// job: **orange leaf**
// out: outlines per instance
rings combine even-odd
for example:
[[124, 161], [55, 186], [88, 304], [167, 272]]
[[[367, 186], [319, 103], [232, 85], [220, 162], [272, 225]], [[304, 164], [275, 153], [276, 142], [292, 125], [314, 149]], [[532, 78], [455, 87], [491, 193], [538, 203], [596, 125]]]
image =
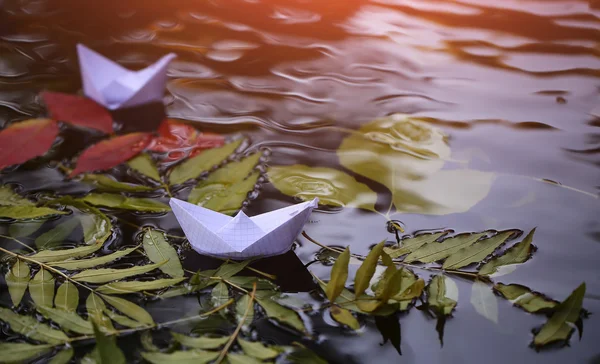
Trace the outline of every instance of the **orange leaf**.
[[100, 171], [106, 170], [125, 162], [137, 155], [148, 146], [152, 139], [152, 135], [148, 133], [131, 133], [102, 141], [88, 148], [82, 153], [78, 159], [76, 168], [70, 173], [70, 178], [83, 172]]
[[109, 112], [102, 106], [90, 99], [83, 97], [68, 94], [52, 92], [43, 92], [42, 97], [49, 111], [51, 117], [56, 120], [61, 121], [75, 125], [98, 130], [108, 134], [113, 133], [112, 118]]
[[148, 149], [155, 152], [167, 153], [166, 157], [166, 161], [173, 161], [178, 160], [187, 156], [191, 157], [199, 153], [203, 150], [218, 147], [224, 145], [225, 139], [223, 136], [217, 134], [200, 132], [192, 126], [169, 119], [167, 119], [161, 125], [158, 131], [160, 136], [154, 138]]
[[0, 131], [0, 170], [9, 166], [23, 163], [31, 159], [45, 154], [51, 147], [59, 132], [58, 126], [56, 122], [50, 119], [31, 119], [26, 121], [15, 123], [5, 129]]

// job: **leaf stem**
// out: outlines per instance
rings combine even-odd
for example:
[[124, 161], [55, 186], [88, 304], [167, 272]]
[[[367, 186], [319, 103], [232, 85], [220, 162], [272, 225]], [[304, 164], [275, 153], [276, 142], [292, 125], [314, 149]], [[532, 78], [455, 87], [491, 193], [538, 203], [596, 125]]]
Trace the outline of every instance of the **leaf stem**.
[[26, 244], [22, 242], [18, 239], [13, 237], [2, 235], [0, 235], [1, 238], [6, 238], [4, 239], [12, 240], [16, 242], [25, 248], [29, 249], [29, 250], [34, 253], [37, 251]]
[[257, 287], [256, 281], [253, 284], [253, 288], [250, 294], [250, 298], [248, 304], [244, 313], [242, 317], [239, 321], [239, 323], [234, 332], [225, 346], [220, 353], [218, 357], [215, 362], [217, 364], [221, 363], [225, 357], [229, 349], [233, 343], [236, 339], [242, 327], [245, 322], [248, 315], [254, 304], [254, 299]]

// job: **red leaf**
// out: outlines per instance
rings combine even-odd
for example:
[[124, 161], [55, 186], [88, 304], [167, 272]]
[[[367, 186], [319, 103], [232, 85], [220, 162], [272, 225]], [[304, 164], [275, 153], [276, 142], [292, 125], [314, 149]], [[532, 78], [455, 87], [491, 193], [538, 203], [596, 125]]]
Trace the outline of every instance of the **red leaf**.
[[32, 119], [13, 124], [5, 129], [0, 131], [0, 170], [9, 166], [23, 163], [31, 159], [45, 154], [51, 147], [59, 132], [58, 124], [53, 120], [49, 119]]
[[221, 146], [225, 143], [225, 138], [220, 135], [212, 133], [206, 133], [200, 132], [192, 126], [167, 119], [161, 125], [158, 131], [160, 136], [154, 138], [148, 149], [155, 152], [168, 153], [165, 159], [168, 162], [178, 160], [187, 156], [193, 156], [199, 153], [203, 150]]
[[106, 170], [125, 162], [137, 155], [148, 146], [152, 139], [152, 135], [148, 133], [133, 133], [102, 141], [88, 148], [82, 153], [78, 159], [76, 168], [70, 173], [69, 178], [84, 172], [99, 171]]
[[43, 92], [42, 97], [49, 111], [51, 118], [78, 126], [96, 129], [109, 134], [113, 132], [112, 118], [109, 112], [102, 106], [90, 99], [83, 97], [68, 94], [52, 92]]

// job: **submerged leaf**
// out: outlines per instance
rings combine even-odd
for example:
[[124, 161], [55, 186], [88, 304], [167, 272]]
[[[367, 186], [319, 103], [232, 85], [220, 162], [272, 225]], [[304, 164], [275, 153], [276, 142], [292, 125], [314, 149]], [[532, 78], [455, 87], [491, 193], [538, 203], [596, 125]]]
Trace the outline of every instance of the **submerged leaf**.
[[17, 259], [11, 268], [7, 273], [5, 277], [6, 282], [11, 299], [14, 306], [18, 306], [21, 301], [23, 296], [27, 289], [30, 278], [30, 270], [28, 265], [24, 261]]
[[184, 272], [176, 250], [170, 245], [165, 236], [164, 233], [156, 230], [149, 229], [143, 233], [143, 247], [149, 259], [154, 263], [167, 262], [159, 267], [162, 271], [172, 277], [177, 278], [184, 276]]
[[448, 257], [443, 264], [443, 269], [458, 269], [473, 263], [479, 262], [485, 259], [489, 255], [491, 254], [511, 236], [515, 231], [504, 231], [490, 238], [485, 239], [470, 246], [462, 249]]
[[57, 323], [63, 329], [77, 333], [82, 334], [93, 334], [92, 326], [90, 322], [83, 319], [76, 313], [74, 311], [70, 312], [59, 309], [41, 306], [37, 306], [37, 310], [41, 313], [46, 317]]
[[552, 308], [556, 306], [557, 302], [549, 299], [537, 293], [533, 292], [527, 287], [515, 284], [506, 285], [499, 283], [494, 286], [494, 289], [498, 292], [505, 298], [511, 301], [515, 305], [531, 313], [534, 313], [543, 310]]
[[267, 360], [273, 359], [278, 356], [280, 352], [266, 346], [260, 342], [254, 342], [242, 339], [238, 337], [238, 342], [246, 354], [262, 361]]
[[235, 314], [237, 319], [238, 323], [245, 317], [245, 321], [241, 324], [243, 328], [244, 327], [248, 326], [253, 322], [254, 318], [254, 302], [248, 310], [248, 306], [250, 302], [251, 297], [247, 294], [239, 299], [236, 304]]
[[61, 309], [65, 311], [73, 312], [77, 309], [79, 302], [79, 292], [76, 286], [69, 281], [66, 281], [58, 288], [54, 303], [57, 309]]
[[0, 307], [0, 319], [8, 324], [13, 331], [34, 340], [37, 340], [51, 344], [60, 344], [69, 341], [69, 339], [61, 330], [54, 329], [47, 325], [39, 322], [39, 321], [32, 317], [28, 316], [19, 315], [8, 309]]
[[470, 246], [486, 234], [484, 233], [480, 233], [476, 234], [463, 234], [446, 239], [440, 243], [434, 241], [426, 244], [412, 253], [405, 257], [404, 262], [410, 263], [411, 262], [418, 261], [424, 263], [431, 263], [445, 258], [457, 252], [463, 248]]
[[384, 250], [392, 259], [398, 258], [405, 254], [414, 252], [422, 246], [426, 244], [432, 243], [441, 237], [447, 234], [449, 232], [438, 232], [440, 233], [428, 234], [422, 234], [414, 237], [402, 239], [400, 247], [385, 247]]
[[88, 173], [83, 176], [82, 181], [87, 183], [94, 184], [98, 189], [106, 191], [125, 192], [142, 192], [151, 191], [155, 189], [155, 188], [147, 186], [128, 183], [118, 181], [112, 177], [108, 175], [96, 174], [90, 174]]
[[146, 153], [142, 153], [127, 162], [128, 166], [139, 173], [145, 176], [158, 182], [162, 181], [161, 180], [160, 175], [156, 166], [154, 162], [150, 156]]
[[338, 258], [335, 262], [331, 272], [331, 278], [327, 285], [325, 292], [328, 298], [331, 302], [335, 302], [335, 300], [340, 294], [344, 288], [348, 275], [348, 267], [350, 256], [350, 251], [347, 246], [344, 251]]
[[230, 338], [229, 336], [219, 337], [209, 337], [203, 336], [197, 337], [193, 337], [181, 334], [175, 332], [171, 332], [171, 334], [176, 341], [185, 346], [190, 348], [199, 349], [217, 349], [223, 346], [228, 342]]
[[342, 171], [335, 169], [323, 167], [311, 167], [303, 165], [292, 165], [288, 166], [273, 166], [269, 167], [268, 172], [269, 181], [281, 192], [286, 195], [299, 198], [305, 201], [309, 201], [318, 196], [320, 204], [341, 207], [355, 207], [375, 211], [375, 204], [377, 200], [377, 194], [366, 185], [355, 180], [355, 178]]
[[360, 325], [356, 319], [349, 310], [347, 310], [336, 305], [331, 306], [331, 315], [333, 319], [339, 323], [347, 326], [354, 330], [358, 330], [360, 327]]
[[118, 314], [108, 309], [105, 309], [104, 312], [108, 317], [117, 323], [123, 326], [131, 328], [147, 327], [148, 325], [144, 323], [139, 322], [128, 317], [123, 315]]
[[137, 247], [122, 250], [103, 256], [95, 258], [84, 259], [74, 260], [68, 260], [61, 262], [51, 262], [47, 264], [69, 270], [77, 270], [91, 268], [109, 263], [129, 254], [137, 249]]
[[359, 268], [356, 273], [355, 280], [355, 288], [354, 286], [355, 293], [355, 297], [359, 297], [365, 292], [368, 287], [372, 277], [374, 275], [379, 258], [383, 250], [384, 245], [386, 241], [384, 240], [378, 244], [371, 250], [362, 264]]
[[221, 265], [214, 274], [214, 276], [219, 277], [224, 279], [228, 279], [232, 277], [242, 271], [252, 260], [248, 260], [236, 263], [226, 262]]
[[175, 351], [169, 354], [157, 352], [142, 352], [141, 354], [144, 359], [153, 364], [202, 364], [207, 363], [215, 359], [219, 356], [219, 352], [213, 352], [196, 349], [195, 350], [185, 351]]
[[89, 98], [80, 96], [62, 93], [45, 91], [41, 93], [42, 98], [48, 109], [49, 113], [54, 120], [60, 121], [75, 125], [98, 130], [108, 134], [113, 133], [112, 118], [109, 112], [101, 105]]
[[52, 229], [46, 232], [35, 239], [35, 245], [40, 249], [46, 249], [54, 247], [61, 244], [73, 231], [79, 224], [79, 220], [76, 218], [71, 218], [66, 221], [58, 225]]
[[96, 291], [105, 294], [123, 294], [160, 289], [171, 287], [186, 279], [182, 276], [181, 278], [165, 279], [160, 279], [149, 281], [127, 281], [114, 282], [106, 284], [97, 288]]
[[52, 307], [53, 303], [55, 288], [55, 282], [54, 278], [52, 274], [46, 270], [42, 268], [38, 272], [29, 283], [29, 289], [31, 297], [34, 302], [37, 306], [45, 306]]
[[472, 286], [471, 299], [471, 303], [477, 312], [484, 317], [493, 322], [497, 324], [498, 322], [498, 306], [497, 299], [492, 290], [489, 286], [479, 280], [475, 280]]
[[507, 250], [501, 256], [493, 258], [482, 266], [479, 270], [479, 274], [484, 275], [490, 275], [496, 273], [499, 267], [514, 264], [522, 263], [528, 260], [530, 256], [532, 248], [531, 242], [536, 229], [534, 228], [523, 240]]
[[278, 321], [288, 325], [292, 327], [301, 332], [306, 333], [307, 331], [302, 321], [296, 312], [279, 304], [273, 300], [269, 297], [265, 298], [258, 298], [257, 296], [256, 300], [260, 306], [264, 309], [267, 316]]
[[580, 318], [583, 300], [585, 295], [586, 286], [583, 282], [579, 287], [574, 290], [565, 300], [555, 307], [554, 313], [534, 337], [534, 345], [541, 346], [557, 341], [567, 340], [573, 330], [572, 325], [576, 325], [576, 323]]
[[99, 364], [125, 364], [126, 362], [125, 356], [116, 343], [116, 338], [113, 336], [106, 336], [100, 329], [97, 323], [93, 323], [93, 329], [96, 340], [96, 345], [95, 350], [99, 359]]
[[121, 279], [136, 275], [143, 274], [160, 267], [165, 262], [161, 263], [151, 264], [122, 269], [106, 268], [91, 270], [85, 270], [71, 277], [73, 279], [77, 281], [92, 283], [104, 283]]
[[26, 237], [31, 235], [38, 231], [45, 222], [46, 221], [32, 221], [18, 222], [10, 224], [9, 229], [9, 234], [11, 237], [18, 238]]
[[70, 173], [69, 177], [73, 177], [84, 172], [101, 171], [107, 170], [127, 161], [138, 154], [149, 144], [152, 139], [152, 135], [148, 133], [131, 133], [100, 141], [86, 149], [78, 158], [76, 168]]
[[207, 190], [203, 190], [199, 193], [190, 194], [188, 201], [190, 202], [211, 210], [231, 215], [240, 209], [247, 198], [249, 193], [254, 190], [256, 184], [260, 176], [260, 172], [254, 172], [244, 180], [238, 182], [231, 185], [227, 189], [213, 191]]
[[21, 362], [32, 359], [45, 353], [51, 351], [53, 345], [36, 345], [25, 343], [4, 342], [6, 343], [0, 343], [0, 351], [2, 354], [0, 357], [0, 363], [12, 363]]
[[132, 210], [146, 212], [163, 212], [170, 211], [169, 206], [159, 201], [148, 198], [144, 198], [126, 197], [118, 194], [100, 193], [91, 193], [80, 200], [82, 201], [97, 206], [110, 208]]
[[173, 185], [182, 183], [188, 180], [197, 178], [204, 172], [208, 171], [215, 166], [220, 164], [224, 161], [239, 148], [243, 141], [243, 139], [239, 139], [239, 140], [226, 144], [222, 147], [206, 150], [201, 153], [200, 154], [188, 159], [174, 167], [169, 174], [169, 183]]
[[102, 298], [121, 312], [135, 320], [141, 323], [150, 325], [154, 324], [154, 321], [149, 313], [141, 307], [127, 300], [118, 297], [103, 295]]
[[0, 131], [0, 170], [12, 165], [21, 164], [36, 157], [44, 155], [51, 147], [59, 132], [59, 128], [57, 123], [50, 119], [30, 119], [25, 121], [14, 123]]

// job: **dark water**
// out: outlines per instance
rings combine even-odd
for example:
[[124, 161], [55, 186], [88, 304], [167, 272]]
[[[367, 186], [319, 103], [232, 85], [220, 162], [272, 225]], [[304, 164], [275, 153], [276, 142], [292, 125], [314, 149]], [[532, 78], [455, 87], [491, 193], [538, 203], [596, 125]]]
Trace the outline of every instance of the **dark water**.
[[[480, 0], [296, 1], [290, 0], [140, 1], [106, 2], [5, 0], [0, 26], [0, 124], [37, 116], [44, 111], [36, 94], [44, 89], [75, 93], [80, 87], [74, 44], [81, 42], [130, 67], [143, 67], [168, 51], [179, 54], [171, 66], [167, 112], [170, 116], [195, 121], [200, 129], [249, 135], [254, 146], [271, 149], [270, 165], [301, 164], [339, 168], [335, 150], [346, 135], [333, 127], [356, 128], [372, 119], [398, 112], [425, 118], [449, 134], [452, 159], [443, 169], [467, 168], [488, 172], [494, 176], [489, 195], [467, 212], [440, 216], [405, 214], [399, 216], [410, 232], [422, 229], [452, 228], [457, 231], [516, 228], [527, 231], [537, 226], [535, 243], [539, 248], [533, 259], [499, 282], [523, 284], [557, 299], [563, 299], [582, 281], [587, 282], [586, 309], [600, 313], [600, 284], [598, 264], [600, 252], [600, 4], [594, 0], [549, 1], [509, 0], [496, 3]], [[545, 318], [524, 313], [499, 298], [499, 325], [478, 314], [470, 303], [470, 282], [456, 279], [461, 293], [454, 318], [447, 323], [444, 348], [440, 347], [434, 323], [415, 309], [402, 318], [402, 358], [390, 344], [381, 345], [381, 336], [372, 324], [355, 334], [344, 334], [324, 324], [315, 328], [323, 348], [337, 360], [347, 362], [401, 362], [416, 363], [511, 362], [586, 363], [599, 355], [600, 322], [596, 314], [586, 321], [583, 340], [572, 339], [568, 348], [537, 353], [529, 347], [531, 328], [541, 325]], [[349, 208], [337, 213], [316, 213], [306, 231], [324, 244], [350, 245], [354, 253], [366, 253], [369, 246], [385, 237], [392, 239], [381, 216]], [[62, 187], [53, 171], [47, 169], [16, 177], [29, 191]], [[198, 309], [195, 300], [170, 300], [153, 311], [166, 320]], [[250, 205], [251, 214], [290, 203], [267, 184], [260, 198]], [[318, 247], [302, 239], [297, 254], [305, 264], [315, 259]], [[329, 277], [329, 268], [314, 263], [309, 268], [323, 279]], [[564, 185], [544, 183], [538, 179], [547, 179]]]

